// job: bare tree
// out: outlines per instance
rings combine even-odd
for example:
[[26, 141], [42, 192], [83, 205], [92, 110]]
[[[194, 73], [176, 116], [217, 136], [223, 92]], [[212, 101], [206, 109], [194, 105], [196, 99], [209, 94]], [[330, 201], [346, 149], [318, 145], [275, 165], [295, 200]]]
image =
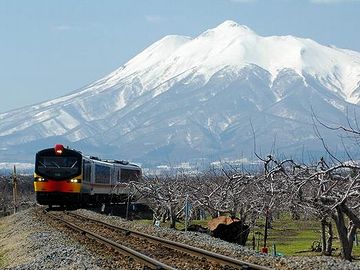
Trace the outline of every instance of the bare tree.
[[[335, 224], [338, 233], [342, 248], [342, 256], [347, 260], [351, 260], [352, 246], [357, 228], [360, 228], [359, 216], [360, 176], [360, 167], [353, 163], [342, 163], [332, 166], [328, 166], [322, 158], [316, 166], [308, 166], [295, 164], [292, 160], [278, 161], [274, 162], [278, 165], [273, 168], [277, 171], [282, 172], [282, 176], [286, 181], [282, 181], [284, 188], [287, 192], [292, 203], [297, 207], [309, 210], [319, 217], [331, 217]], [[282, 165], [286, 163], [291, 165], [287, 171]], [[330, 246], [332, 240], [332, 235], [328, 241]], [[328, 227], [331, 233], [332, 228]], [[326, 225], [326, 221], [322, 222]]]
[[174, 175], [165, 175], [161, 177], [156, 176], [154, 177], [148, 177], [142, 181], [132, 183], [135, 187], [143, 196], [149, 200], [151, 207], [154, 213], [154, 220], [163, 219], [163, 220], [168, 219], [170, 220], [170, 228], [175, 228], [176, 222], [180, 213], [184, 206], [185, 197], [187, 192], [188, 188], [186, 184], [187, 178], [182, 174], [178, 174]]

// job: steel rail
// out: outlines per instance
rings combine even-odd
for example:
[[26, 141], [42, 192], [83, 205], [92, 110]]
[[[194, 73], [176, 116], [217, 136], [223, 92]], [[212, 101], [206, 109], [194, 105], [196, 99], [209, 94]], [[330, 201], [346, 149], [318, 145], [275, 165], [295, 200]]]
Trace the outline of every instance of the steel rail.
[[160, 243], [168, 247], [173, 249], [180, 250], [191, 255], [205, 257], [210, 260], [218, 263], [224, 265], [226, 265], [243, 269], [269, 270], [273, 269], [271, 268], [254, 264], [239, 260], [234, 258], [219, 254], [209, 251], [185, 244], [161, 238], [143, 233], [119, 227], [120, 226], [113, 225], [103, 221], [88, 217], [78, 214], [67, 212], [67, 214], [89, 220], [100, 224], [108, 227], [108, 228], [120, 230], [125, 232], [125, 236], [126, 235], [134, 234], [133, 235], [148, 239], [150, 241]]
[[143, 254], [127, 247], [115, 242], [105, 238], [97, 234], [82, 228], [53, 214], [48, 212], [45, 212], [50, 216], [62, 222], [67, 226], [78, 231], [84, 235], [88, 237], [92, 238], [121, 252], [121, 253], [134, 258], [136, 260], [140, 261], [144, 264], [153, 269], [176, 270], [176, 268], [174, 268], [158, 261]]

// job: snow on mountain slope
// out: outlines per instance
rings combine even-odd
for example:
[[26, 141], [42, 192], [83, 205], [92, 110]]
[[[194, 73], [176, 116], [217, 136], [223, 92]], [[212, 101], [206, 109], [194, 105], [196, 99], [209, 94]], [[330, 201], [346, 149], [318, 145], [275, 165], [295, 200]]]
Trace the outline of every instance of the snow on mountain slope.
[[[231, 21], [225, 21], [224, 23], [213, 29], [207, 31], [194, 39], [176, 36], [167, 37], [151, 46], [138, 56], [110, 75], [107, 80], [116, 82], [125, 77], [133, 75], [141, 76], [141, 82], [145, 88], [151, 88], [192, 69], [196, 69], [197, 73], [207, 80], [217, 71], [226, 66], [233, 66], [238, 69], [250, 64], [255, 64], [270, 72], [274, 80], [281, 70], [286, 68], [295, 70], [299, 74], [307, 73], [318, 79], [326, 86], [343, 96], [352, 103], [357, 103], [359, 99], [350, 99], [351, 94], [358, 86], [360, 70], [360, 54], [339, 49], [323, 46], [309, 39], [302, 39], [290, 36], [261, 37], [248, 28]], [[161, 56], [161, 60], [156, 59], [157, 53], [153, 50], [163, 47], [157, 43], [167, 41], [171, 38], [176, 39], [177, 46], [171, 47], [172, 51], [166, 49]]]
[[[115, 154], [120, 151], [131, 158], [165, 160], [171, 157], [192, 158], [200, 157], [217, 158], [223, 155], [235, 156], [242, 152], [252, 152], [252, 133], [250, 123], [256, 128], [264, 145], [270, 145], [276, 137], [281, 148], [294, 151], [308, 141], [313, 146], [315, 139], [312, 129], [311, 110], [318, 112], [325, 119], [340, 122], [346, 121], [346, 108], [357, 109], [360, 102], [360, 53], [321, 45], [312, 40], [287, 36], [262, 37], [247, 27], [231, 21], [226, 21], [215, 28], [206, 31], [195, 38], [174, 35], [165, 37], [150, 46], [112, 73], [66, 96], [45, 102], [0, 114], [0, 153], [5, 157], [9, 151], [13, 156], [21, 150], [27, 153], [46, 143], [58, 140], [80, 147], [92, 147], [101, 154], [105, 151]], [[287, 123], [286, 128], [280, 123]]]

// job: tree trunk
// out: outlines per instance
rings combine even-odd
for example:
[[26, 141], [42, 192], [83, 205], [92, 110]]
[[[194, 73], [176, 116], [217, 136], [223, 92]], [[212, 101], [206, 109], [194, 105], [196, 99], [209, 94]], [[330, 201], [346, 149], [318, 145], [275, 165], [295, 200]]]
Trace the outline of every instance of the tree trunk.
[[[327, 217], [326, 217], [321, 220], [321, 230], [322, 248], [322, 254], [326, 256], [331, 256], [332, 254], [332, 246], [333, 234], [332, 225], [331, 221], [327, 222]], [[328, 239], [326, 239], [326, 226], [328, 229]]]
[[264, 246], [265, 248], [267, 244], [268, 230], [269, 214], [267, 210], [265, 217], [265, 225], [264, 240]]
[[330, 220], [327, 225], [328, 227], [328, 233], [329, 237], [328, 237], [326, 250], [325, 255], [330, 256], [332, 255], [332, 249], [333, 233], [332, 224]]
[[165, 223], [168, 217], [168, 210], [166, 210], [162, 213], [161, 217], [162, 223]]
[[243, 221], [245, 224], [246, 216], [244, 207], [243, 204], [240, 208], [239, 213], [239, 219]]
[[299, 213], [293, 205], [291, 208], [290, 206], [290, 211], [292, 220], [300, 220], [300, 215]]
[[348, 234], [348, 239], [351, 250], [353, 249], [353, 244], [355, 240], [355, 236], [357, 228], [351, 221], [350, 224], [351, 222], [350, 228]]
[[169, 210], [170, 226], [170, 228], [175, 229], [176, 227], [176, 214], [173, 208], [170, 205]]
[[[232, 209], [230, 211], [230, 216], [236, 218], [236, 217], [239, 211], [240, 213], [241, 211], [242, 210], [238, 211], [238, 207], [237, 204], [234, 203], [234, 205]], [[241, 213], [240, 214], [241, 216]]]
[[326, 239], [326, 218], [322, 218], [321, 221], [321, 232], [322, 248], [322, 254], [325, 255], [326, 253], [327, 246]]
[[351, 254], [352, 250], [348, 239], [348, 230], [345, 224], [344, 215], [344, 214], [340, 206], [336, 206], [336, 214], [333, 214], [333, 218], [335, 222], [337, 229], [341, 245], [341, 249], [342, 257], [346, 260], [351, 261], [352, 259]]

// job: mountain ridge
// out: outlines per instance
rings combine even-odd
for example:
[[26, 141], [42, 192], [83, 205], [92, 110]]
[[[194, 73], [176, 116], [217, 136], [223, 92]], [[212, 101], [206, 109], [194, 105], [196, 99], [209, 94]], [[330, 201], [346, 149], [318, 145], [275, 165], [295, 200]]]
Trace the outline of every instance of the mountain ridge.
[[[37, 146], [56, 139], [81, 148], [90, 147], [100, 154], [106, 152], [112, 155], [122, 154], [141, 161], [154, 159], [159, 162], [179, 157], [183, 160], [194, 158], [218, 159], [227, 155], [236, 158], [242, 152], [249, 156], [254, 149], [250, 143], [253, 139], [253, 127], [265, 145], [271, 145], [276, 136], [281, 140], [278, 147], [295, 151], [303, 147], [305, 141], [312, 140], [311, 146], [318, 139], [313, 133], [312, 113], [317, 113], [320, 118], [346, 124], [346, 109], [357, 110], [360, 99], [360, 53], [353, 51], [324, 46], [312, 40], [288, 36], [261, 37], [249, 28], [228, 20], [216, 27], [208, 30], [195, 38], [173, 35], [167, 36], [154, 43], [116, 70], [77, 91], [58, 98], [0, 114], [0, 152], [6, 159], [24, 150], [27, 160]], [[285, 132], [280, 131], [281, 122], [286, 123]]]

